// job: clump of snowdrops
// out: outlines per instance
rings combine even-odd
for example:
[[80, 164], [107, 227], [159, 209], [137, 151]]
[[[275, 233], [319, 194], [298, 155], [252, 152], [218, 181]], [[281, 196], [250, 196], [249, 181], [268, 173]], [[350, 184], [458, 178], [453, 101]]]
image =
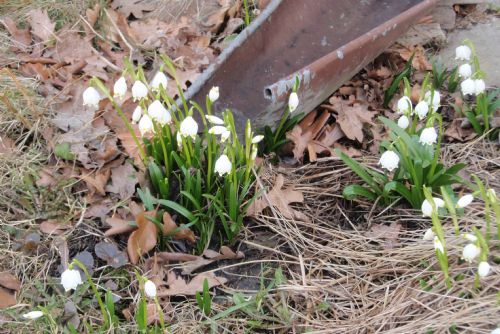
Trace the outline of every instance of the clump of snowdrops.
[[408, 79], [404, 78], [404, 94], [396, 103], [398, 118], [396, 122], [384, 117], [378, 118], [389, 129], [390, 141], [381, 142], [381, 155], [378, 163], [384, 171], [379, 171], [362, 165], [337, 149], [337, 153], [346, 164], [364, 181], [364, 185], [350, 185], [344, 189], [344, 197], [351, 199], [358, 197], [363, 197], [383, 205], [387, 205], [403, 197], [413, 208], [419, 208], [425, 199], [424, 186], [428, 187], [431, 191], [438, 191], [440, 187], [462, 182], [461, 178], [457, 174], [465, 165], [460, 163], [447, 168], [441, 161], [440, 156], [441, 144], [443, 133], [442, 117], [439, 113], [441, 98], [440, 92], [432, 88], [428, 74], [423, 83], [418, 103], [414, 105], [410, 99], [411, 89]]
[[[196, 252], [201, 253], [208, 247], [214, 233], [226, 240], [233, 242], [243, 223], [247, 208], [252, 201], [251, 188], [255, 178], [254, 168], [258, 150], [257, 146], [264, 136], [254, 136], [251, 124], [247, 119], [245, 131], [241, 139], [237, 134], [232, 112], [228, 109], [218, 116], [212, 114], [212, 105], [219, 99], [219, 87], [213, 87], [207, 96], [203, 107], [193, 101], [186, 101], [175, 75], [175, 65], [166, 57], [162, 57], [164, 64], [175, 79], [170, 81], [161, 68], [151, 81], [147, 81], [141, 68], [135, 69], [129, 62], [121, 78], [117, 80], [112, 93], [96, 78], [91, 79], [90, 86], [84, 93], [84, 103], [96, 107], [102, 94], [108, 98], [127, 126], [139, 149], [153, 187], [154, 198], [150, 195], [149, 189], [138, 191], [148, 211], [157, 208], [177, 215], [180, 228], [193, 228], [197, 234]], [[122, 111], [116, 99], [122, 98], [127, 92], [131, 82], [131, 94], [137, 106], [130, 120]], [[173, 97], [167, 95], [166, 89], [169, 84], [177, 85], [180, 103], [176, 103]], [[137, 123], [140, 134], [136, 134], [132, 123]]]
[[495, 130], [493, 119], [498, 116], [498, 111], [500, 107], [500, 98], [499, 100], [500, 89], [487, 92], [484, 79], [486, 75], [481, 69], [479, 59], [475, 50], [474, 44], [469, 40], [465, 40], [462, 45], [456, 48], [456, 55], [455, 59], [459, 62], [458, 75], [461, 80], [460, 86], [464, 101], [463, 105], [459, 107], [455, 105], [455, 109], [466, 116], [476, 133], [480, 135], [487, 134], [492, 139], [498, 139], [499, 133], [498, 128]]

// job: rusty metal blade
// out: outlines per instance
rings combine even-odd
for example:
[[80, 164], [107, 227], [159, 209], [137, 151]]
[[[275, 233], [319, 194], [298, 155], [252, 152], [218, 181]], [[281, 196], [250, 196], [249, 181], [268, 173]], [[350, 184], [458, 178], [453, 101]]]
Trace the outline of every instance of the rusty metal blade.
[[383, 51], [407, 30], [410, 26], [427, 13], [439, 0], [273, 0], [257, 19], [238, 36], [187, 92], [187, 97], [202, 103], [211, 87], [219, 85], [221, 96], [214, 106], [216, 112], [220, 112], [226, 108], [233, 109], [240, 126], [246, 119], [250, 119], [258, 125], [273, 124], [281, 115], [296, 76], [299, 76], [301, 82], [298, 92], [301, 102], [297, 111], [308, 113]]

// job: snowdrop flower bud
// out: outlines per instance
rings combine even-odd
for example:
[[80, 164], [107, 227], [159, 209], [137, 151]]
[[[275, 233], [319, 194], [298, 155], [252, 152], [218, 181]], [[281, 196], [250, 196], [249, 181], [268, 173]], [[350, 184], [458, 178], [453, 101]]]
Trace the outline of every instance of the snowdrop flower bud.
[[253, 161], [255, 160], [257, 156], [258, 150], [256, 146], [253, 146], [252, 149], [251, 156], [251, 160]]
[[218, 175], [223, 176], [224, 174], [228, 174], [231, 172], [232, 168], [232, 164], [227, 155], [224, 154], [219, 157], [215, 163], [215, 173], [220, 174]]
[[195, 139], [198, 132], [198, 125], [196, 121], [191, 116], [187, 116], [181, 123], [180, 125], [180, 129], [179, 131], [182, 136], [186, 137], [190, 137], [193, 139]]
[[490, 189], [487, 190], [487, 196], [491, 202], [495, 203], [499, 201], [498, 200], [495, 190], [490, 188]]
[[297, 108], [299, 104], [299, 100], [298, 96], [296, 92], [292, 92], [289, 97], [288, 103], [289, 111], [290, 113], [294, 112]]
[[167, 88], [168, 80], [167, 76], [162, 72], [160, 71], [156, 73], [151, 82], [151, 86], [153, 91], [159, 91], [161, 86], [163, 89], [165, 89]]
[[435, 235], [435, 234], [432, 229], [433, 228], [428, 228], [430, 229], [427, 229], [423, 237], [423, 240], [428, 241], [430, 241], [434, 239]]
[[155, 298], [157, 295], [157, 289], [155, 283], [150, 280], [147, 280], [144, 284], [144, 291], [147, 297], [151, 298]]
[[148, 89], [146, 85], [140, 81], [135, 81], [135, 82], [132, 87], [132, 92], [133, 100], [136, 101], [144, 98], [147, 97], [148, 93]]
[[223, 143], [228, 140], [231, 134], [232, 133], [228, 130], [224, 132], [221, 135], [221, 142]]
[[143, 115], [138, 124], [139, 130], [142, 136], [145, 136], [147, 133], [154, 132], [154, 127], [153, 123], [151, 119], [148, 115]]
[[395, 152], [391, 151], [387, 151], [382, 154], [382, 155], [379, 161], [379, 164], [384, 168], [391, 172], [392, 171], [398, 167], [399, 162], [400, 158], [399, 157]]
[[472, 74], [472, 68], [470, 64], [466, 63], [460, 66], [458, 70], [459, 76], [465, 79], [469, 78]]
[[471, 49], [467, 46], [466, 45], [462, 45], [456, 48], [456, 55], [455, 59], [469, 61], [472, 53]]
[[84, 106], [88, 106], [96, 108], [98, 108], [100, 99], [100, 95], [98, 91], [94, 88], [92, 87], [88, 87], [83, 93], [83, 104]]
[[37, 319], [43, 316], [44, 315], [42, 311], [32, 311], [27, 313], [22, 315], [22, 316], [24, 319], [33, 320]]
[[426, 101], [421, 101], [416, 105], [415, 110], [415, 111], [419, 118], [421, 120], [426, 117], [427, 114], [429, 110], [429, 106]]
[[434, 245], [434, 249], [444, 254], [444, 248], [441, 242], [437, 236], [434, 236], [434, 240], [433, 241]]
[[260, 142], [264, 139], [264, 136], [262, 135], [258, 135], [254, 137], [253, 136], [252, 143], [252, 144], [256, 144]]
[[61, 283], [66, 291], [75, 290], [78, 286], [78, 285], [82, 284], [82, 281], [80, 273], [78, 270], [71, 269], [67, 269], [62, 273], [61, 278]]
[[478, 80], [474, 80], [475, 94], [476, 95], [478, 95], [484, 92], [486, 88], [484, 80], [480, 79], [476, 79]]
[[437, 138], [438, 136], [436, 131], [433, 126], [422, 130], [419, 140], [420, 143], [424, 144], [431, 145], [437, 142]]
[[208, 133], [211, 134], [217, 135], [221, 135], [229, 130], [226, 127], [222, 126], [213, 126], [213, 127], [209, 129]]
[[224, 121], [220, 118], [216, 116], [210, 115], [205, 115], [206, 119], [211, 123], [217, 125], [223, 125], [224, 123]]
[[212, 103], [219, 99], [219, 88], [218, 86], [213, 86], [209, 92], [209, 96], [208, 94], [209, 99]]
[[[433, 93], [430, 91], [426, 92], [424, 99], [428, 104], [429, 106], [430, 104], [435, 112], [440, 107], [441, 97], [439, 91], [435, 90], [437, 91], [433, 91]], [[431, 95], [432, 97], [432, 102], [431, 99]]]
[[169, 124], [171, 121], [171, 116], [169, 112], [163, 105], [159, 100], [156, 100], [148, 106], [148, 114], [151, 118], [152, 119], [158, 122], [162, 125]]
[[404, 96], [400, 98], [397, 103], [397, 113], [401, 114], [406, 113], [411, 113], [412, 109], [412, 103], [409, 97], [405, 96]]
[[481, 277], [486, 277], [489, 273], [491, 268], [488, 262], [484, 261], [483, 261], [479, 263], [478, 268], [478, 275]]
[[126, 79], [122, 76], [115, 82], [113, 90], [114, 92], [114, 97], [119, 97], [120, 99], [124, 98], [125, 95], [127, 91], [127, 86]]
[[468, 233], [464, 234], [463, 233], [463, 237], [469, 241], [474, 243], [475, 242], [477, 241], [477, 237], [475, 235]]
[[176, 136], [177, 146], [179, 150], [181, 149], [183, 145], [182, 141], [182, 137], [180, 132], [177, 132]]
[[[432, 206], [430, 202], [427, 199], [423, 201], [421, 208], [423, 215], [424, 216], [431, 217], [433, 211], [432, 210]], [[444, 207], [444, 202], [442, 199], [433, 197], [434, 204], [436, 205], [436, 208]]]
[[134, 110], [133, 114], [132, 115], [132, 123], [138, 123], [140, 121], [143, 111], [142, 113], [142, 108], [139, 106], [137, 106]]
[[470, 243], [471, 244], [468, 244], [464, 247], [462, 255], [462, 259], [470, 263], [480, 254], [480, 248], [474, 244]]
[[400, 117], [397, 124], [400, 128], [405, 129], [409, 126], [409, 120], [407, 116], [404, 115]]
[[463, 208], [469, 205], [473, 200], [473, 195], [469, 194], [462, 196], [457, 202], [457, 208]]
[[461, 86], [461, 90], [463, 95], [470, 95], [475, 94], [475, 81], [470, 78], [463, 81], [460, 86]]

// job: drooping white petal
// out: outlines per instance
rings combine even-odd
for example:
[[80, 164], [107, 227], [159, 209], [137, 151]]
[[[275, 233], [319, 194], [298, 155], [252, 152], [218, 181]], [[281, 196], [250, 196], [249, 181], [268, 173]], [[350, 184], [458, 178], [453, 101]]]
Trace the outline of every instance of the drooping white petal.
[[66, 269], [61, 275], [61, 283], [66, 291], [75, 290], [82, 282], [81, 276], [79, 271], [78, 270], [70, 269]]
[[155, 284], [155, 283], [150, 280], [147, 280], [144, 284], [144, 291], [147, 297], [151, 298], [155, 298], [157, 295], [157, 288]]
[[290, 113], [294, 112], [297, 108], [299, 104], [299, 100], [298, 96], [296, 92], [292, 92], [289, 97], [288, 103], [289, 111]]
[[142, 108], [138, 105], [134, 110], [133, 114], [132, 115], [132, 123], [138, 123], [140, 120], [143, 113], [143, 112]]
[[252, 144], [256, 144], [260, 142], [264, 139], [264, 136], [262, 135], [258, 135], [252, 138]]
[[149, 133], [153, 133], [154, 131], [154, 125], [150, 117], [146, 114], [142, 116], [138, 124], [139, 130], [142, 136], [144, 136]]
[[437, 236], [434, 236], [434, 240], [433, 241], [434, 245], [434, 249], [438, 251], [443, 254], [444, 254], [444, 249], [443, 245]]
[[463, 196], [457, 201], [457, 207], [459, 208], [463, 208], [467, 206], [472, 202], [474, 198], [472, 194], [467, 194]]
[[391, 151], [387, 151], [382, 154], [382, 155], [379, 161], [379, 163], [381, 166], [389, 171], [392, 171], [398, 167], [399, 162], [400, 158], [399, 157], [395, 152]]
[[485, 261], [483, 261], [479, 263], [478, 268], [478, 275], [481, 277], [485, 277], [489, 274], [491, 267], [489, 263]]
[[219, 157], [215, 163], [215, 173], [219, 174], [221, 176], [231, 173], [232, 168], [232, 164], [227, 155], [224, 154]]
[[[424, 216], [431, 217], [433, 211], [432, 210], [432, 206], [430, 202], [426, 199], [425, 199], [422, 204], [421, 208], [423, 215]], [[443, 200], [439, 198], [433, 197], [434, 204], [436, 205], [436, 208], [444, 207], [444, 203], [445, 204]]]
[[148, 115], [152, 118], [150, 119], [154, 120], [162, 125], [169, 124], [171, 121], [171, 117], [170, 113], [163, 105], [159, 100], [156, 100], [150, 104], [148, 108]]
[[146, 85], [143, 82], [139, 81], [135, 81], [131, 89], [132, 93], [133, 100], [136, 101], [144, 98], [148, 96], [148, 89]]
[[471, 57], [472, 53], [472, 51], [469, 47], [465, 45], [460, 45], [462, 46], [457, 47], [455, 51], [456, 55], [455, 59], [460, 60], [469, 61]]
[[187, 116], [181, 123], [180, 125], [180, 129], [179, 131], [182, 136], [187, 137], [195, 138], [198, 132], [198, 125], [196, 121], [191, 116]]
[[220, 135], [221, 135], [225, 132], [228, 131], [226, 127], [224, 126], [214, 126], [208, 130], [209, 134]]
[[423, 129], [420, 135], [419, 141], [420, 143], [428, 145], [432, 145], [436, 143], [438, 135], [434, 127], [431, 127]]
[[430, 241], [434, 239], [435, 235], [435, 234], [432, 229], [433, 228], [428, 228], [430, 229], [427, 229], [423, 237], [423, 240], [428, 241]]
[[156, 73], [151, 82], [151, 88], [155, 91], [159, 91], [161, 86], [164, 89], [166, 89], [168, 84], [168, 79], [166, 75], [162, 72], [160, 71]]
[[31, 320], [35, 320], [43, 316], [45, 314], [41, 311], [31, 311], [21, 316], [25, 319]]
[[88, 106], [96, 108], [98, 108], [100, 99], [101, 99], [99, 92], [93, 87], [88, 87], [83, 93], [83, 104], [84, 106]]
[[429, 106], [427, 102], [425, 101], [421, 101], [416, 105], [415, 110], [415, 111], [418, 116], [420, 120], [424, 119], [428, 113], [429, 109]]
[[460, 66], [458, 70], [458, 73], [461, 78], [465, 79], [469, 78], [472, 74], [472, 68], [470, 64], [466, 63]]
[[408, 128], [409, 124], [409, 119], [406, 115], [402, 115], [398, 120], [397, 126], [398, 125], [400, 128], [404, 129]]
[[465, 97], [465, 95], [470, 95], [475, 94], [475, 81], [469, 78], [460, 83], [462, 93]]
[[219, 88], [218, 86], [213, 86], [209, 92], [209, 96], [208, 94], [209, 99], [212, 103], [218, 100], [219, 96]]
[[220, 118], [216, 116], [212, 115], [205, 115], [206, 119], [211, 123], [215, 125], [224, 125], [224, 121]]
[[127, 91], [127, 85], [126, 80], [122, 75], [114, 84], [114, 89], [113, 87], [114, 97], [116, 97], [123, 98], [125, 95]]
[[463, 233], [463, 237], [469, 241], [473, 243], [474, 243], [478, 240], [476, 236], [472, 234], [468, 233], [464, 234]]
[[400, 114], [411, 114], [412, 112], [412, 103], [409, 97], [405, 96], [403, 96], [398, 100], [397, 105], [397, 113]]
[[479, 247], [472, 243], [470, 243], [465, 246], [463, 250], [462, 257], [464, 260], [470, 263], [479, 255], [481, 251]]
[[475, 81], [474, 79], [474, 91], [475, 95], [478, 95], [485, 92], [486, 86], [484, 80], [480, 79], [476, 79]]

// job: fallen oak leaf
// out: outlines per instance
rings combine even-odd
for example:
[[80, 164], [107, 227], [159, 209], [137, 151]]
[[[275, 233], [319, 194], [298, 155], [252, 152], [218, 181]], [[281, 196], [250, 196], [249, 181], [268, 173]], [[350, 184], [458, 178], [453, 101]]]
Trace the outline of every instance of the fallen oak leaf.
[[28, 29], [19, 29], [14, 21], [10, 17], [6, 17], [2, 19], [1, 18], [0, 23], [4, 25], [7, 30], [11, 35], [12, 39], [15, 43], [15, 47], [21, 50], [25, 50], [32, 42], [32, 38], [31, 34]]
[[196, 238], [193, 232], [189, 228], [181, 226], [180, 229], [174, 221], [171, 216], [168, 212], [164, 212], [163, 217], [163, 234], [168, 236], [173, 233], [172, 238], [175, 240], [186, 240], [191, 243], [196, 243]]
[[0, 309], [3, 309], [16, 305], [17, 301], [16, 302], [15, 294], [10, 292], [10, 291], [1, 287], [0, 288]]
[[370, 231], [367, 234], [368, 237], [375, 239], [383, 239], [383, 249], [392, 249], [400, 245], [398, 240], [401, 226], [398, 222], [392, 222], [389, 226], [381, 224], [373, 224]]
[[1, 272], [0, 275], [0, 286], [1, 286], [8, 289], [16, 291], [19, 291], [21, 287], [21, 282], [13, 275], [7, 272]]
[[120, 268], [128, 263], [128, 258], [125, 252], [119, 250], [115, 243], [100, 242], [95, 245], [94, 250], [97, 257], [105, 261], [109, 265], [110, 265], [114, 268]]
[[111, 217], [106, 219], [106, 223], [111, 226], [110, 227], [103, 235], [107, 237], [112, 236], [118, 234], [126, 233], [132, 231], [137, 228], [128, 221], [120, 218]]
[[113, 0], [111, 4], [112, 8], [122, 13], [125, 17], [129, 17], [131, 13], [135, 18], [139, 19], [143, 17], [145, 12], [149, 12], [155, 10], [157, 6], [154, 3], [143, 0]]
[[131, 164], [126, 162], [122, 165], [111, 169], [111, 184], [106, 187], [106, 191], [118, 194], [122, 200], [130, 198], [135, 192], [135, 186], [138, 182], [136, 171]]
[[70, 226], [66, 224], [62, 224], [59, 220], [50, 219], [42, 222], [39, 227], [40, 231], [43, 233], [51, 235], [60, 235], [64, 233]]
[[221, 285], [226, 283], [227, 279], [223, 277], [218, 277], [212, 272], [207, 272], [201, 273], [197, 275], [188, 283], [181, 277], [176, 275], [172, 270], [167, 273], [167, 282], [168, 288], [164, 289], [160, 289], [158, 292], [158, 297], [175, 296], [177, 295], [192, 296], [199, 292], [203, 291], [203, 287], [205, 279], [207, 280], [209, 288]]
[[270, 206], [275, 207], [286, 219], [296, 219], [306, 221], [309, 219], [304, 214], [291, 208], [290, 203], [304, 202], [304, 198], [301, 192], [294, 190], [293, 186], [283, 189], [284, 179], [283, 175], [279, 174], [276, 178], [274, 187], [266, 194], [265, 193], [250, 205], [247, 211], [247, 215], [254, 217], [261, 213], [266, 208]]
[[31, 29], [32, 34], [37, 37], [43, 42], [47, 41], [54, 37], [55, 22], [53, 23], [49, 17], [46, 10], [38, 9], [32, 9], [28, 14], [29, 18], [28, 19]]
[[146, 211], [148, 212], [143, 212], [137, 215], [136, 218], [137, 229], [131, 233], [128, 239], [127, 246], [127, 250], [131, 264], [137, 264], [141, 256], [145, 254], [151, 250], [156, 246], [157, 242], [157, 235], [158, 231], [156, 225], [146, 217], [150, 217], [154, 218], [156, 215], [156, 211]]

